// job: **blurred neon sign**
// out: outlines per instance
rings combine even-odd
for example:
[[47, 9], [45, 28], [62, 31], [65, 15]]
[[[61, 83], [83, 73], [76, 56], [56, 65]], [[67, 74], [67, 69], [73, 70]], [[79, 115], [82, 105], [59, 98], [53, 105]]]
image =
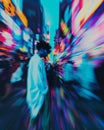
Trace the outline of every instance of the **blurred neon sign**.
[[77, 35], [82, 28], [83, 26], [95, 12], [100, 6], [104, 1], [104, 0], [73, 0], [72, 5], [72, 33], [73, 35]]
[[11, 16], [15, 16], [15, 13], [16, 9], [12, 2], [10, 1], [12, 0], [1, 0], [0, 2], [2, 2], [4, 7], [4, 9], [7, 14]]
[[28, 26], [28, 22], [24, 14], [18, 9], [16, 9], [16, 8], [13, 4], [11, 0], [0, 0], [0, 3], [1, 1], [4, 7], [5, 12], [10, 16], [15, 16], [17, 14], [20, 19], [24, 25], [25, 26], [27, 27]]

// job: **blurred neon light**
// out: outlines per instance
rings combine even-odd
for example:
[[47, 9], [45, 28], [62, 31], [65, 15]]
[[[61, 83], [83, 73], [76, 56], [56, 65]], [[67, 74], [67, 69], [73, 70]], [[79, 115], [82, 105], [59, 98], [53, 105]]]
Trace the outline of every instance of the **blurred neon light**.
[[28, 22], [26, 17], [19, 9], [17, 10], [16, 11], [16, 12], [20, 19], [26, 27], [28, 26]]
[[7, 38], [12, 39], [12, 37], [10, 33], [6, 32], [3, 31], [2, 33], [2, 37], [3, 36]]
[[60, 25], [62, 30], [65, 36], [66, 35], [69, 33], [69, 29], [65, 22], [62, 20], [61, 21], [61, 25]]
[[[102, 4], [103, 0], [84, 0], [83, 2], [83, 6], [80, 12], [79, 13], [81, 19], [79, 20], [82, 21], [80, 25], [82, 27], [89, 18], [98, 8], [101, 4]], [[83, 13], [84, 11], [84, 15], [83, 17]]]
[[24, 25], [25, 26], [27, 27], [28, 26], [28, 22], [26, 16], [18, 9], [14, 6], [11, 0], [1, 0], [0, 2], [2, 2], [4, 7], [5, 12], [10, 16], [15, 16], [17, 14], [20, 19]]
[[8, 46], [10, 46], [14, 45], [12, 35], [11, 36], [10, 32], [4, 31], [3, 30], [2, 35], [5, 39], [5, 41], [3, 43]]
[[88, 50], [87, 52], [92, 56], [95, 56], [98, 55], [96, 56], [101, 55], [103, 54], [104, 56], [104, 42], [103, 45], [100, 45], [93, 49]]
[[76, 35], [79, 31], [80, 29], [92, 15], [99, 7], [104, 1], [104, 0], [74, 0], [72, 4], [72, 31], [73, 35]]
[[0, 1], [1, 2], [3, 2], [5, 12], [9, 15], [11, 16], [15, 16], [15, 9], [16, 11], [15, 7], [11, 1], [12, 0], [4, 0]]
[[8, 39], [3, 43], [8, 46], [12, 46], [13, 45], [13, 41], [10, 39]]
[[0, 8], [0, 12], [2, 17], [3, 22], [8, 26], [10, 26], [8, 27], [12, 29], [10, 30], [13, 30], [16, 35], [20, 35], [21, 33], [20, 27], [16, 24], [13, 20], [5, 11]]
[[23, 52], [28, 52], [27, 48], [25, 47], [27, 46], [24, 46], [19, 49]]

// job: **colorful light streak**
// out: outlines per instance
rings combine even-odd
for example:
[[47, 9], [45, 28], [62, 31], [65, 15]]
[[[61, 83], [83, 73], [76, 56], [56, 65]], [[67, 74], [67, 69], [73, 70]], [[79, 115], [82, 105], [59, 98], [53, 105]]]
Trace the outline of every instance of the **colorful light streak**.
[[[54, 130], [61, 129], [65, 130], [68, 129], [74, 130], [79, 129], [86, 130], [99, 129], [104, 129], [103, 99], [96, 93], [94, 92], [100, 91], [100, 87], [97, 81], [94, 70], [98, 66], [99, 66], [100, 61], [104, 62], [104, 11], [102, 5], [104, 5], [104, 1], [102, 0], [75, 0], [73, 1], [72, 2], [72, 19], [71, 24], [72, 30], [71, 28], [69, 34], [71, 35], [67, 36], [67, 30], [65, 33], [64, 31], [66, 27], [67, 23], [63, 21], [61, 21], [60, 25], [65, 37], [60, 41], [60, 43], [57, 43], [54, 49], [55, 53], [56, 53], [55, 58], [55, 65], [57, 66], [55, 70], [56, 74], [55, 81], [59, 79], [59, 84], [57, 83], [51, 93], [52, 101], [52, 109], [51, 111], [57, 120], [53, 121], [53, 128]], [[61, 42], [64, 47], [60, 53], [60, 46]], [[56, 123], [56, 122], [60, 124], [60, 126], [55, 127]], [[73, 39], [71, 41], [71, 39], [72, 34], [73, 35]], [[101, 7], [100, 14], [98, 11]], [[58, 120], [60, 116], [61, 120]], [[69, 30], [69, 28], [71, 27], [67, 26]], [[72, 65], [71, 63], [72, 60]], [[52, 118], [53, 120], [53, 115]]]

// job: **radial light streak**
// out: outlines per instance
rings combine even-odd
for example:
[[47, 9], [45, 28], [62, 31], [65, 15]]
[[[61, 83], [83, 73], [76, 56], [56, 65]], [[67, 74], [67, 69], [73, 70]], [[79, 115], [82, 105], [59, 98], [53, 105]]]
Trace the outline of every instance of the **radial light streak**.
[[[87, 21], [94, 13], [100, 6], [103, 2], [103, 0], [74, 0], [72, 6], [72, 34], [75, 35], [77, 34], [82, 27]], [[80, 5], [82, 5], [81, 7], [80, 9]], [[81, 3], [83, 4], [80, 4]]]

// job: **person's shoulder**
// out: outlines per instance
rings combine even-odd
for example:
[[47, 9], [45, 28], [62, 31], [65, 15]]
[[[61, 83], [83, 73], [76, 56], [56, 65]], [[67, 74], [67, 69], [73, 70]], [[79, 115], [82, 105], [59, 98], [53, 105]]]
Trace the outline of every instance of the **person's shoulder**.
[[41, 62], [41, 58], [36, 54], [35, 54], [31, 57], [30, 62], [34, 62], [36, 64]]

